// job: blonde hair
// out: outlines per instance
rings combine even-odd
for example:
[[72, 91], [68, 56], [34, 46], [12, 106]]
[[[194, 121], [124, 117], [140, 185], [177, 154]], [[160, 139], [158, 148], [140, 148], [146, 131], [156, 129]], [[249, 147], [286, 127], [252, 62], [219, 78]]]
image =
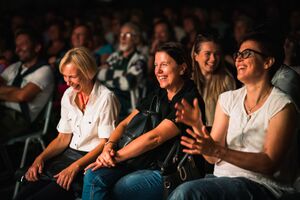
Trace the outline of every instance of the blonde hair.
[[84, 47], [78, 47], [76, 48], [70, 49], [64, 56], [61, 61], [59, 67], [59, 71], [62, 72], [62, 68], [66, 65], [70, 63], [73, 63], [78, 69], [86, 79], [91, 80], [93, 79], [97, 72], [97, 67], [96, 62], [94, 58], [88, 49]]
[[[215, 107], [217, 103], [219, 95], [224, 92], [236, 88], [235, 80], [225, 66], [224, 61], [222, 57], [217, 67], [213, 72], [211, 76], [211, 81], [206, 81], [204, 76], [201, 71], [198, 63], [195, 59], [195, 54], [199, 53], [201, 49], [201, 44], [204, 42], [212, 42], [218, 45], [220, 45], [217, 39], [210, 35], [206, 36], [202, 35], [198, 35], [192, 48], [191, 54], [192, 60], [192, 66], [193, 72], [192, 77], [197, 87], [199, 92], [204, 100], [208, 116], [210, 114], [214, 115]], [[207, 119], [208, 123], [210, 123], [211, 119]], [[213, 112], [214, 113], [208, 113]]]

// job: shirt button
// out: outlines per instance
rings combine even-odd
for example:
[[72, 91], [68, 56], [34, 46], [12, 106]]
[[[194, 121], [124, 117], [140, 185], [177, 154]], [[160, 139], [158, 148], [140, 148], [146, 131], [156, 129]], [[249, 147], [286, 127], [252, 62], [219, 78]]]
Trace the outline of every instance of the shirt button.
[[88, 123], [91, 124], [90, 120]]

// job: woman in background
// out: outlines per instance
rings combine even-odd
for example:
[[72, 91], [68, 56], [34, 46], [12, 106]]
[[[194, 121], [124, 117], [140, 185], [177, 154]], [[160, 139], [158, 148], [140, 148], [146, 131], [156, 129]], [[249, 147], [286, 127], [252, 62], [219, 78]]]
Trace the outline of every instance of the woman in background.
[[206, 126], [212, 126], [215, 112], [215, 109], [219, 95], [225, 91], [232, 90], [236, 88], [235, 80], [227, 69], [224, 63], [220, 45], [219, 41], [212, 35], [203, 35], [199, 34], [196, 38], [192, 49], [191, 56], [192, 56], [193, 78], [196, 84], [200, 94], [203, 98], [205, 103], [205, 110], [207, 123]]

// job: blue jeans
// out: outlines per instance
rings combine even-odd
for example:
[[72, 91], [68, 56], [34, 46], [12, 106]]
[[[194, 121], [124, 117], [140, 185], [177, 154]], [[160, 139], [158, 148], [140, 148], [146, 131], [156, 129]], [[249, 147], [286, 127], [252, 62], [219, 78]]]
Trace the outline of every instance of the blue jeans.
[[104, 168], [94, 171], [88, 170], [84, 177], [84, 181], [82, 199], [85, 200], [101, 200], [122, 199], [126, 198], [131, 200], [140, 199], [146, 200], [149, 199], [162, 199], [163, 193], [163, 186], [162, 179], [161, 175], [159, 171], [151, 170], [140, 170], [132, 172], [133, 171], [121, 166], [111, 168]]
[[228, 177], [216, 177], [211, 175], [205, 178], [187, 182], [177, 187], [170, 195], [168, 199], [171, 200], [242, 200], [261, 200], [259, 199], [268, 200], [272, 200], [276, 199], [265, 187], [257, 183], [245, 178], [241, 177], [232, 178]]

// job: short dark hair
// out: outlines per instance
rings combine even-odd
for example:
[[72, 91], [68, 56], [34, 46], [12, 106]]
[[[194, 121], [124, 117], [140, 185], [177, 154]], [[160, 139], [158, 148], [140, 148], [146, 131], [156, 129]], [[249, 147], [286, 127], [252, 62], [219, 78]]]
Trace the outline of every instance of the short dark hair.
[[154, 29], [157, 25], [162, 24], [166, 25], [167, 29], [169, 33], [169, 41], [176, 41], [176, 37], [174, 29], [172, 26], [172, 24], [166, 19], [162, 18], [155, 22], [153, 27]]
[[180, 65], [184, 63], [188, 66], [187, 67], [183, 76], [184, 79], [190, 79], [191, 77], [191, 60], [189, 55], [188, 55], [186, 50], [182, 44], [178, 42], [166, 42], [159, 46], [156, 52], [164, 52], [166, 53], [176, 61], [176, 63]]
[[42, 40], [42, 36], [33, 28], [29, 27], [23, 27], [19, 29], [15, 32], [15, 40], [19, 35], [23, 35], [23, 34], [28, 36], [31, 42], [35, 45], [41, 45], [43, 44]]
[[250, 32], [243, 37], [239, 43], [238, 47], [242, 46], [240, 45], [245, 42], [250, 40], [255, 42], [258, 43], [260, 50], [261, 48], [262, 53], [266, 55], [268, 57], [272, 57], [276, 60], [275, 61], [269, 72], [270, 74], [270, 78], [274, 77], [273, 76], [283, 63], [284, 58], [284, 54], [283, 43], [278, 39], [277, 39], [271, 35], [271, 33], [263, 31], [257, 31], [253, 32]]

